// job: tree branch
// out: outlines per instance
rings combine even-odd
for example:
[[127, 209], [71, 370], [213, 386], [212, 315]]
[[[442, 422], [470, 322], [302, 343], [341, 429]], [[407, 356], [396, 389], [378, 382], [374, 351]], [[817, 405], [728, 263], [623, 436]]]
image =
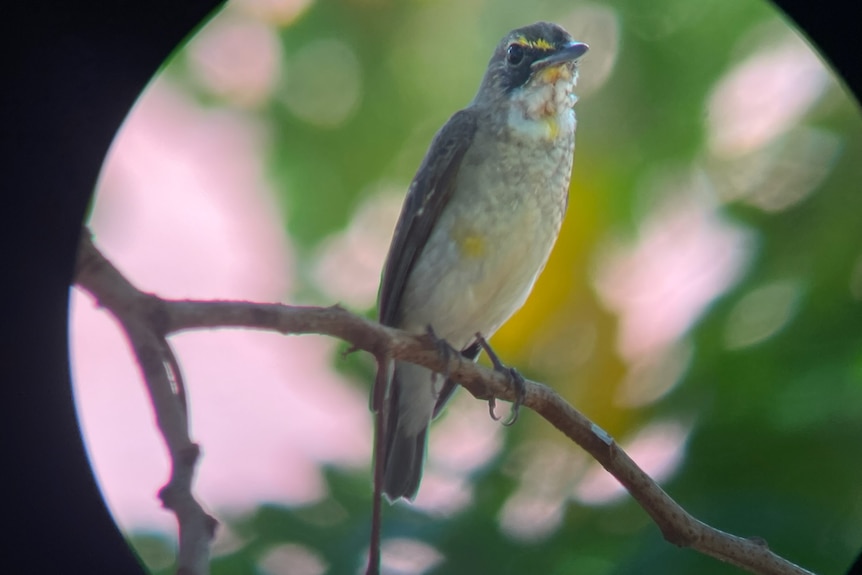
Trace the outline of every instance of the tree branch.
[[192, 493], [193, 476], [200, 451], [198, 445], [192, 442], [189, 435], [185, 392], [178, 363], [163, 331], [151, 319], [160, 312], [160, 300], [137, 290], [94, 246], [89, 230], [84, 229], [80, 245], [76, 269], [76, 283], [91, 293], [100, 305], [111, 311], [122, 327], [136, 357], [155, 412], [157, 425], [170, 454], [171, 474], [168, 483], [160, 489], [159, 496], [164, 507], [174, 512], [178, 522], [179, 532], [178, 575], [205, 575], [209, 573], [209, 549], [218, 522], [205, 512]]
[[[381, 325], [338, 307], [306, 307], [231, 301], [166, 300], [138, 291], [93, 245], [89, 231], [85, 230], [80, 249], [76, 283], [116, 316], [126, 331], [138, 357], [156, 411], [160, 429], [168, 445], [174, 469], [169, 487], [187, 502], [195, 502], [185, 514], [165, 500], [165, 506], [175, 511], [181, 526], [180, 557], [189, 556], [190, 573], [204, 573], [200, 566], [207, 559], [208, 547], [200, 545], [200, 527], [214, 527], [214, 520], [203, 512], [191, 496], [191, 477], [198, 449], [189, 439], [176, 393], [166, 396], [171, 383], [165, 365], [169, 361], [158, 345], [167, 346], [164, 336], [190, 330], [224, 328], [245, 328], [271, 330], [290, 335], [321, 334], [338, 338], [374, 355], [378, 362], [389, 357], [417, 364], [448, 376], [479, 398], [489, 392], [499, 399], [514, 401], [515, 395], [507, 377], [482, 366], [453, 357], [446, 363], [433, 340], [428, 335], [415, 335]], [[549, 386], [527, 380], [523, 405], [532, 409], [589, 453], [624, 486], [658, 526], [666, 540], [680, 547], [687, 547], [760, 575], [809, 575], [813, 574], [773, 553], [762, 539], [738, 537], [713, 528], [694, 518], [679, 505], [628, 456], [605, 431], [571, 406]], [[191, 522], [185, 529], [197, 534], [192, 543], [182, 537], [185, 520]], [[178, 468], [183, 470], [182, 481], [178, 480]]]

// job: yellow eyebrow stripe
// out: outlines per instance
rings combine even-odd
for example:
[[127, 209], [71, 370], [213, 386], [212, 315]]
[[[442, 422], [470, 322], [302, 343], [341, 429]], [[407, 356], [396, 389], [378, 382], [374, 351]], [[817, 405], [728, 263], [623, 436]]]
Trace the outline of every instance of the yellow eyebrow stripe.
[[527, 39], [525, 36], [522, 35], [517, 38], [517, 43], [527, 47], [535, 48], [540, 50], [547, 51], [551, 50], [554, 48], [552, 44], [546, 40], [541, 38], [535, 41]]

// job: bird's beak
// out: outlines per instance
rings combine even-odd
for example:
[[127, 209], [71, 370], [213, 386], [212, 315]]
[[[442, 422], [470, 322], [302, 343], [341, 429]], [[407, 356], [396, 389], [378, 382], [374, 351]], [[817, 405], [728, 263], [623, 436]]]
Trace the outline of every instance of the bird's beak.
[[547, 56], [532, 63], [531, 68], [534, 72], [545, 68], [568, 62], [574, 62], [579, 59], [588, 51], [589, 47], [586, 43], [578, 42], [571, 42], [564, 47], [552, 53]]

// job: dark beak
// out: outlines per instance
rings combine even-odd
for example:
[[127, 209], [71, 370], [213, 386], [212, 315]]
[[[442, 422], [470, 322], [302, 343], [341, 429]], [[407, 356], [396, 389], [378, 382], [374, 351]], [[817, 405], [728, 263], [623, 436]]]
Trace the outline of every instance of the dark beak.
[[534, 62], [531, 67], [534, 71], [551, 66], [560, 64], [566, 62], [574, 62], [578, 60], [588, 51], [589, 47], [586, 43], [578, 42], [572, 42], [559, 50], [545, 57]]

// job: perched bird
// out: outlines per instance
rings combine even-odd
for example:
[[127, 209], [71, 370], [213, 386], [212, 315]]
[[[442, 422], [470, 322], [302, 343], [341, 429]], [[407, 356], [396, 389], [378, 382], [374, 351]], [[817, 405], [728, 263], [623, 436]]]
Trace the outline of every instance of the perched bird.
[[[432, 332], [471, 360], [478, 356], [477, 332], [488, 338], [524, 304], [555, 243], [566, 210], [574, 147], [577, 62], [589, 49], [557, 24], [542, 22], [510, 31], [496, 47], [476, 96], [466, 108], [454, 114], [436, 135], [408, 191], [382, 274], [379, 296], [379, 319], [382, 324], [417, 333]], [[396, 361], [387, 394], [383, 444], [383, 492], [390, 501], [415, 498], [421, 478], [429, 424], [454, 390], [454, 384], [434, 385], [429, 369]]]

